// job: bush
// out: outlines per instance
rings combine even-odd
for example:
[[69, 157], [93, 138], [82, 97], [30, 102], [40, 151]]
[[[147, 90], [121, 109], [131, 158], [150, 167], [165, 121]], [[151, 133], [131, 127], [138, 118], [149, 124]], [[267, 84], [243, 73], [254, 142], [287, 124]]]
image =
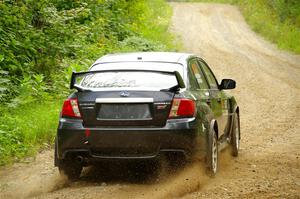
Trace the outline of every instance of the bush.
[[131, 51], [135, 50], [138, 51], [162, 51], [166, 50], [166, 46], [159, 43], [156, 43], [147, 39], [139, 37], [133, 36], [127, 38], [120, 43], [121, 44], [121, 48], [125, 51]]

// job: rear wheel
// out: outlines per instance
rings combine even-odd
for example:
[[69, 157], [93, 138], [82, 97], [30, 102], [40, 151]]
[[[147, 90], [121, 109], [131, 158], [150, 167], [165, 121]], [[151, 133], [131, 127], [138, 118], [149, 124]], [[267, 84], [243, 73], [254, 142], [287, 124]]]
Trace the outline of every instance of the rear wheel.
[[214, 176], [216, 175], [218, 167], [218, 144], [217, 137], [216, 133], [214, 129], [212, 129], [212, 130], [208, 137], [208, 145], [207, 158], [206, 156], [207, 162], [207, 170], [209, 175], [213, 177]]
[[239, 115], [236, 113], [235, 112], [234, 118], [233, 129], [231, 138], [232, 152], [232, 156], [237, 157], [238, 155], [238, 153], [240, 145], [240, 132], [239, 119]]
[[68, 160], [59, 164], [58, 167], [61, 174], [66, 175], [69, 180], [74, 180], [79, 179], [82, 169], [82, 165], [81, 165], [78, 163], [74, 162], [70, 160]]

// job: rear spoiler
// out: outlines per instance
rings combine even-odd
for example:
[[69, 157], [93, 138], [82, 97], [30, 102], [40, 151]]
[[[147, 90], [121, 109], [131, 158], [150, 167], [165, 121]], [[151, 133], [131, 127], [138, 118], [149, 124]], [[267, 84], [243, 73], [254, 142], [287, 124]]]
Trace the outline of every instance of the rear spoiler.
[[141, 70], [123, 69], [119, 69], [117, 70], [101, 70], [93, 71], [77, 72], [73, 71], [72, 73], [70, 85], [70, 89], [76, 89], [79, 91], [90, 91], [90, 89], [85, 88], [76, 83], [76, 79], [78, 76], [82, 76], [88, 74], [98, 73], [105, 72], [114, 72], [118, 71], [131, 72], [154, 72], [168, 74], [175, 75], [177, 81], [177, 85], [166, 90], [173, 91], [177, 91], [181, 88], [185, 88], [185, 84], [179, 72], [177, 71], [170, 72], [166, 71], [147, 70]]

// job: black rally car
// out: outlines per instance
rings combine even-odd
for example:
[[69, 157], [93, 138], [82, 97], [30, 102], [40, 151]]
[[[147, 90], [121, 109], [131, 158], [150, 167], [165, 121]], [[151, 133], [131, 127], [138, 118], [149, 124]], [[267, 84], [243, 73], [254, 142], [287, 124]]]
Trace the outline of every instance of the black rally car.
[[55, 144], [55, 165], [71, 179], [78, 178], [83, 167], [100, 161], [111, 160], [128, 160], [141, 161], [155, 159], [164, 154], [176, 154], [189, 158], [195, 156], [204, 157], [209, 172], [212, 176], [217, 172], [218, 164], [218, 151], [231, 144], [233, 156], [237, 156], [239, 147], [240, 135], [239, 108], [234, 97], [228, 94], [223, 90], [235, 88], [235, 81], [230, 79], [223, 79], [219, 85], [214, 75], [204, 60], [192, 54], [159, 52], [146, 52], [144, 53], [135, 53], [113, 54], [102, 57], [95, 62], [87, 72], [72, 73], [71, 89], [76, 89], [65, 101], [61, 112]]

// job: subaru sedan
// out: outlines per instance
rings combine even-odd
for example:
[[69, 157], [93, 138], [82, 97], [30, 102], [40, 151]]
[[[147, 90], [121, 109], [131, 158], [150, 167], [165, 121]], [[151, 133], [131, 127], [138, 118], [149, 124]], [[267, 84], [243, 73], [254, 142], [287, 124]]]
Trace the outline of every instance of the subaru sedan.
[[183, 157], [187, 160], [195, 158], [204, 160], [209, 175], [214, 176], [218, 169], [218, 156], [220, 151], [227, 146], [231, 147], [233, 157], [238, 155], [240, 136], [239, 108], [234, 97], [223, 90], [235, 88], [236, 82], [231, 79], [223, 79], [219, 84], [212, 71], [204, 60], [196, 55], [184, 53], [151, 52], [135, 53], [112, 54], [101, 57], [93, 64], [88, 71], [72, 73], [70, 88], [74, 91], [64, 102], [60, 116], [55, 145], [55, 165], [70, 179], [75, 179], [79, 177], [84, 166], [92, 165], [104, 161], [134, 161], [139, 162], [157, 159], [166, 155], [171, 162], [176, 157]]

